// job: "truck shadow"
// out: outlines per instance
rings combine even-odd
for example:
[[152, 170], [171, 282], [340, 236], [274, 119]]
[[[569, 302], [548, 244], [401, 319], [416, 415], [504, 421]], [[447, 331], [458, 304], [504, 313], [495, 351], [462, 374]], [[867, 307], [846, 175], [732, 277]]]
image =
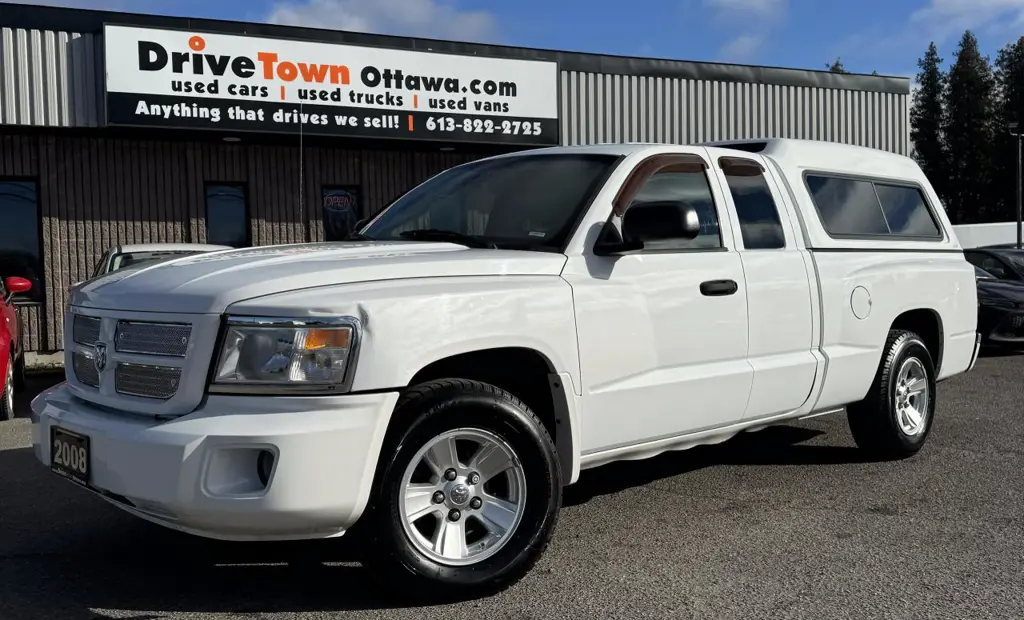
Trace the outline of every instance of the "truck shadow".
[[562, 506], [573, 506], [583, 504], [596, 497], [619, 492], [708, 467], [726, 465], [827, 465], [861, 463], [866, 462], [865, 456], [855, 447], [827, 445], [800, 445], [825, 433], [819, 430], [802, 427], [779, 425], [753, 433], [742, 433], [731, 439], [718, 445], [700, 446], [685, 450], [665, 453], [649, 459], [618, 462], [581, 472], [579, 481], [565, 490]]

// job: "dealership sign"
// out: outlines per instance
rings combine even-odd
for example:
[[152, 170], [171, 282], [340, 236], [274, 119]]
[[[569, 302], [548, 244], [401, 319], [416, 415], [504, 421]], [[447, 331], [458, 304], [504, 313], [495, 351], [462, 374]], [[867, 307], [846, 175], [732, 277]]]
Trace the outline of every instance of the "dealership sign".
[[555, 62], [502, 59], [257, 37], [107, 25], [104, 30], [106, 73], [107, 121], [109, 125], [213, 129], [284, 133], [545, 145], [558, 144], [558, 71]]

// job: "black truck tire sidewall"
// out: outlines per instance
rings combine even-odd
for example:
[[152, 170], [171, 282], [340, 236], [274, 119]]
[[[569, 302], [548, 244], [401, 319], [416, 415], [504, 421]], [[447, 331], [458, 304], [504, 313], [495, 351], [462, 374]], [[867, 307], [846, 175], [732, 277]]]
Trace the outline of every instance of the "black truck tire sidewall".
[[[523, 405], [516, 400], [482, 390], [476, 385], [468, 389], [439, 389], [437, 394], [415, 404], [424, 407], [398, 443], [397, 450], [381, 471], [375, 491], [375, 518], [383, 522], [375, 524], [378, 553], [392, 553], [391, 560], [423, 585], [424, 578], [444, 590], [444, 586], [465, 587], [469, 596], [474, 588], [498, 587], [503, 581], [516, 579], [529, 569], [546, 546], [561, 505], [561, 483], [558, 460], [553, 443], [540, 421]], [[526, 481], [526, 502], [525, 511], [510, 540], [494, 555], [476, 564], [457, 566], [441, 564], [419, 553], [404, 531], [400, 511], [402, 476], [417, 451], [438, 435], [459, 428], [477, 428], [497, 434], [513, 449], [523, 467]]]

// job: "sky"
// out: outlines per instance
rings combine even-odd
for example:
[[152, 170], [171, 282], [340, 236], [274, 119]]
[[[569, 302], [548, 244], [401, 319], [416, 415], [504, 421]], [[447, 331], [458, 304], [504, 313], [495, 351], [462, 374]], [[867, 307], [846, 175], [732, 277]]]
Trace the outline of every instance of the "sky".
[[984, 52], [994, 58], [1000, 47], [1024, 33], [1024, 0], [862, 0], [853, 3], [836, 0], [627, 0], [520, 0], [501, 2], [478, 0], [66, 0], [36, 1], [26, 3], [273, 23], [609, 54], [817, 69], [840, 57], [847, 71], [911, 77], [917, 73], [917, 60], [934, 40], [946, 65], [950, 63], [964, 29], [973, 30]]

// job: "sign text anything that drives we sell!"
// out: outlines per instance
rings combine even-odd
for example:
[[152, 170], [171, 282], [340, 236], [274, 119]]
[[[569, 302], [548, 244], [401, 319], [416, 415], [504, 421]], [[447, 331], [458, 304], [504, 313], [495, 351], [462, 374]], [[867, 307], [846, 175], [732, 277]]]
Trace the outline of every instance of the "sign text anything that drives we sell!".
[[108, 25], [104, 28], [108, 125], [207, 129], [344, 136], [541, 145], [558, 145], [558, 70], [555, 62], [514, 60], [233, 35]]

